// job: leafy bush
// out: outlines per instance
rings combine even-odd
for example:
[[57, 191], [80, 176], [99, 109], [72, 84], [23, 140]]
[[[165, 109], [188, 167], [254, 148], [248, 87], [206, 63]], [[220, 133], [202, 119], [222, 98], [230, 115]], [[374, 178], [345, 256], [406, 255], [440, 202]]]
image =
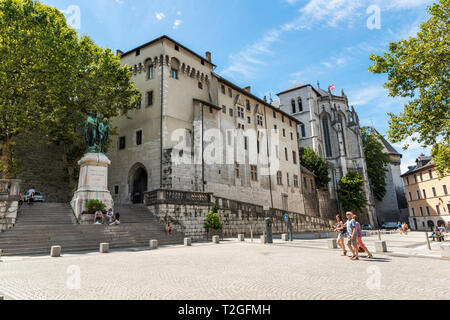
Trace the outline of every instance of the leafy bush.
[[214, 204], [211, 210], [206, 216], [204, 224], [205, 229], [209, 230], [210, 229], [219, 230], [223, 228], [222, 223], [220, 222], [218, 210], [217, 206], [214, 202]]
[[107, 211], [106, 210], [106, 206], [102, 201], [98, 200], [90, 200], [86, 203], [85, 207], [88, 212], [89, 213], [93, 213], [98, 210], [100, 209], [103, 212]]

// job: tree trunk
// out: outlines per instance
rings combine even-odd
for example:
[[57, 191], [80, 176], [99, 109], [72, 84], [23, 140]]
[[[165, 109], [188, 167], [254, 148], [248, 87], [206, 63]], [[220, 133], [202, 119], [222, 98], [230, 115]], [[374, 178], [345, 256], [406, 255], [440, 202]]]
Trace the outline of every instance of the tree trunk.
[[12, 152], [12, 146], [13, 138], [11, 137], [7, 137], [1, 141], [2, 145], [1, 163], [2, 167], [2, 178], [5, 179], [13, 179], [16, 177], [13, 169]]

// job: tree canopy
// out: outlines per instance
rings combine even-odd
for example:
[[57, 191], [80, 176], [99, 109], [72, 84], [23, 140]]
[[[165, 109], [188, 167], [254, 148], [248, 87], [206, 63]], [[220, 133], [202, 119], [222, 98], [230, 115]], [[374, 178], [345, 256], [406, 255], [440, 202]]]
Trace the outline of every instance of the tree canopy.
[[367, 201], [364, 194], [363, 187], [364, 183], [363, 179], [360, 174], [355, 171], [349, 171], [346, 176], [342, 177], [339, 183], [339, 187], [337, 191], [338, 195], [338, 200], [342, 205], [344, 210], [347, 211], [358, 212], [356, 211], [362, 212], [365, 205], [366, 205]]
[[29, 133], [63, 145], [63, 160], [70, 173], [79, 157], [83, 154], [85, 146], [81, 131], [85, 118], [90, 112], [95, 111], [105, 117], [112, 117], [125, 114], [134, 107], [140, 95], [131, 81], [131, 76], [126, 67], [122, 67], [119, 59], [108, 49], [99, 47], [87, 36], [78, 37], [74, 29], [67, 25], [64, 15], [56, 9], [32, 0], [1, 0], [0, 5], [0, 80], [0, 140], [2, 147], [2, 178], [11, 178], [15, 176], [12, 169], [14, 140], [19, 133]]
[[329, 165], [323, 157], [322, 157], [311, 148], [309, 147], [305, 149], [303, 154], [301, 158], [301, 164], [316, 175], [316, 185], [318, 188], [322, 188], [326, 187], [330, 180], [329, 175]]
[[373, 128], [367, 127], [362, 127], [362, 138], [364, 151], [371, 188], [376, 199], [382, 201], [386, 193], [386, 172], [389, 170], [385, 167], [390, 161], [389, 156], [383, 152], [383, 145], [379, 140], [381, 137], [375, 132]]
[[[442, 177], [450, 172], [450, 117], [449, 98], [450, 80], [449, 76], [450, 64], [450, 0], [441, 0], [430, 6], [428, 10], [431, 16], [429, 20], [421, 25], [416, 37], [390, 43], [389, 51], [380, 56], [373, 54], [369, 57], [375, 63], [368, 69], [376, 74], [388, 73], [388, 80], [385, 86], [389, 91], [390, 96], [394, 97], [398, 96], [412, 99], [405, 106], [403, 112], [397, 115], [390, 113], [390, 122], [389, 139], [394, 143], [402, 141], [410, 137], [424, 146], [431, 146], [434, 164]], [[405, 145], [406, 150], [409, 145]]]

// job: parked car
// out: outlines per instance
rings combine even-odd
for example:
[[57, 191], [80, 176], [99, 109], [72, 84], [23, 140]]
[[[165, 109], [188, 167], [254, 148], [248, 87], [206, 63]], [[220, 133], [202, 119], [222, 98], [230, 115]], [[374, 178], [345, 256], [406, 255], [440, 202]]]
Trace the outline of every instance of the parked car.
[[365, 230], [374, 230], [374, 227], [370, 224], [364, 224], [363, 226], [362, 224], [362, 229]]
[[399, 229], [398, 228], [398, 224], [395, 222], [387, 222], [382, 225], [382, 229], [395, 230]]
[[[35, 202], [41, 202], [41, 203], [45, 201], [44, 195], [39, 192], [35, 192], [34, 201]], [[25, 202], [27, 202], [29, 198], [29, 197], [27, 194], [25, 197]]]

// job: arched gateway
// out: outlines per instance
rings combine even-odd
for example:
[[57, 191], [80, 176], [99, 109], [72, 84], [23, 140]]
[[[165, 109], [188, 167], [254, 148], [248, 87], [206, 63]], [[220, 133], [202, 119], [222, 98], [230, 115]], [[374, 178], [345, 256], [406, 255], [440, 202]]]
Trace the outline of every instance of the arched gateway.
[[129, 182], [130, 198], [133, 203], [144, 203], [144, 192], [148, 191], [148, 176], [147, 171], [145, 167], [142, 163], [137, 163], [130, 169], [129, 176]]

